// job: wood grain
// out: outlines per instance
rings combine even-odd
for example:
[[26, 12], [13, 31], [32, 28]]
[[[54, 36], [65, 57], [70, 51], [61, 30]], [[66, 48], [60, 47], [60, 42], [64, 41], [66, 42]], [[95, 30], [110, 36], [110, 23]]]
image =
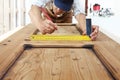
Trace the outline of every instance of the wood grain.
[[[0, 43], [0, 79], [9, 80], [59, 80], [109, 80], [114, 80], [112, 79], [119, 80], [120, 78], [120, 72], [119, 74], [120, 67], [119, 69], [120, 63], [120, 55], [119, 49], [120, 51], [120, 45], [102, 33], [100, 32], [96, 41], [88, 42], [72, 41], [62, 41], [64, 42], [58, 41], [38, 41], [34, 42], [30, 41], [24, 41], [27, 38], [34, 33], [36, 34], [35, 30], [37, 29], [32, 25], [30, 24], [24, 28], [13, 35], [11, 36], [7, 39]], [[62, 25], [64, 26], [59, 26], [59, 30], [52, 34], [64, 35], [62, 34], [68, 34], [72, 35], [76, 34], [80, 34], [79, 31], [75, 31], [77, 30], [74, 25]], [[27, 47], [20, 47], [21, 42], [22, 43], [24, 42], [24, 45], [35, 47], [36, 48]], [[23, 53], [19, 53], [20, 50], [20, 52], [24, 49], [22, 48], [26, 48], [26, 49]], [[20, 57], [19, 59], [18, 56], [19, 55], [23, 54]], [[86, 47], [83, 47], [87, 45], [87, 50]], [[89, 47], [88, 46], [88, 45], [93, 45]]]
[[[65, 48], [33, 48], [25, 50], [23, 54], [10, 70], [7, 74], [3, 80], [112, 80], [112, 79], [109, 74], [98, 59], [91, 50], [87, 49], [83, 49], [77, 48], [79, 49]], [[99, 70], [99, 74], [98, 72]]]
[[[22, 53], [18, 53], [19, 51], [19, 50], [23, 49], [20, 45], [22, 44], [24, 40], [27, 36], [32, 35], [30, 34], [34, 32], [33, 31], [37, 28], [30, 26], [32, 25], [29, 25], [27, 26], [21, 30], [17, 32], [13, 35], [8, 38], [0, 43], [0, 79], [1, 79], [8, 69], [11, 67], [12, 63], [14, 63], [14, 62], [18, 56], [20, 54]], [[27, 28], [28, 27], [30, 28]]]
[[[49, 35], [80, 35], [80, 33], [76, 28], [74, 25], [75, 24], [65, 23], [61, 24], [59, 23], [57, 27], [57, 30], [53, 31], [55, 32]], [[37, 31], [39, 32], [34, 32], [37, 34], [41, 34], [41, 32]]]
[[96, 56], [97, 54], [99, 58], [107, 68], [115, 78], [115, 79], [120, 80], [120, 63], [118, 59], [116, 59], [107, 49], [106, 50], [104, 46], [99, 44], [100, 45], [96, 45], [95, 44], [94, 49], [96, 53]]
[[44, 47], [42, 48], [92, 48], [94, 46], [93, 42], [89, 41], [28, 41], [30, 42], [26, 42], [25, 41], [24, 46], [28, 47], [27, 46], [29, 47], [40, 48]]

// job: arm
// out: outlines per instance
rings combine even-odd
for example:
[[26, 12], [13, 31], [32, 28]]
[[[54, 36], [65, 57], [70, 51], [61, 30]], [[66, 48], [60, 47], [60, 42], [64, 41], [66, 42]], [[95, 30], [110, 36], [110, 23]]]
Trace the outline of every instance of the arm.
[[99, 32], [99, 26], [95, 25], [92, 25], [92, 33], [90, 34], [91, 40], [96, 40], [97, 37]]
[[[76, 16], [77, 22], [78, 20], [78, 25], [80, 29], [81, 30], [83, 35], [85, 35], [87, 30], [86, 29], [86, 19], [84, 14], [79, 14]], [[92, 25], [92, 33], [90, 34], [91, 40], [96, 40], [97, 37], [99, 32], [99, 26], [95, 25]]]
[[47, 19], [42, 19], [42, 15], [41, 17], [42, 12], [40, 11], [40, 7], [36, 6], [37, 5], [32, 5], [30, 11], [29, 10], [29, 15], [33, 24], [39, 29], [39, 32], [40, 30], [42, 34], [44, 34], [49, 33], [49, 34], [53, 32], [55, 32], [53, 31], [57, 29], [55, 24], [51, 21]]
[[85, 4], [84, 0], [74, 0], [73, 9], [74, 15], [78, 23], [78, 26], [82, 32], [82, 34], [86, 34], [86, 20], [85, 11], [85, 7], [84, 2]]
[[[84, 0], [74, 0], [74, 7], [73, 5], [74, 13], [75, 17], [78, 22], [79, 25], [78, 25], [82, 32], [82, 34], [84, 34], [85, 36], [86, 32], [86, 22], [85, 9]], [[96, 40], [97, 37], [99, 32], [99, 26], [96, 25], [92, 25], [92, 33], [90, 34], [91, 40]]]
[[78, 22], [78, 25], [80, 29], [81, 30], [83, 35], [87, 34], [86, 33], [86, 18], [85, 14], [81, 13], [80, 13], [75, 16], [75, 17]]

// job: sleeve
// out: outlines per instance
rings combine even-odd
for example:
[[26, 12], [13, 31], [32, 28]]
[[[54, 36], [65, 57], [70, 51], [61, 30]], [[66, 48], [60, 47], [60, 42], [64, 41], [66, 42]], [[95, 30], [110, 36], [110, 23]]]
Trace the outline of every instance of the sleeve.
[[47, 3], [51, 0], [32, 0], [32, 5], [35, 5], [41, 7], [45, 7], [46, 3]]
[[85, 0], [74, 0], [73, 7], [74, 16], [75, 16], [80, 13], [86, 14], [85, 13]]

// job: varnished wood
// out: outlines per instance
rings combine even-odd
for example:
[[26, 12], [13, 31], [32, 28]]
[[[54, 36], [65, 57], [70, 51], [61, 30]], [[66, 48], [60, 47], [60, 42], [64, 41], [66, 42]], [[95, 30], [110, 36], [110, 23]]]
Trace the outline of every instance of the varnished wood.
[[[21, 49], [19, 47], [20, 44], [22, 44], [25, 38], [33, 33], [36, 28], [31, 25], [29, 25], [27, 26], [21, 30], [17, 32], [16, 33], [5, 40], [1, 42], [0, 43], [0, 80], [3, 76], [5, 72], [6, 74], [6, 72], [11, 66], [9, 65], [12, 65], [12, 62], [13, 64], [16, 58], [20, 53], [17, 53], [16, 51], [18, 47], [21, 51]], [[28, 27], [30, 28], [27, 28]]]
[[47, 47], [45, 48], [91, 48], [95, 45], [93, 43], [88, 41], [89, 42], [85, 41], [30, 41], [26, 43], [25, 41], [24, 46], [28, 47], [27, 46], [29, 47], [40, 48], [44, 47], [43, 48]]
[[[44, 41], [35, 42], [29, 41], [25, 41], [26, 37], [27, 38], [35, 32], [36, 28], [32, 25], [30, 24], [7, 39], [0, 43], [0, 79], [7, 80], [11, 79], [13, 80], [15, 79], [20, 80], [23, 78], [26, 80], [32, 79], [31, 80], [37, 79], [40, 80], [58, 80], [56, 79], [65, 80], [84, 80], [82, 79], [88, 80], [86, 79], [95, 80], [107, 80], [120, 79], [119, 75], [120, 57], [120, 51], [119, 53], [120, 46], [119, 44], [112, 40], [102, 33], [100, 32], [96, 41], [90, 42], [73, 42], [75, 41], [70, 42], [66, 41], [67, 42], [51, 41], [46, 42]], [[56, 31], [52, 34], [69, 34], [71, 35], [76, 34], [80, 34], [79, 31], [75, 31], [75, 26], [71, 25], [67, 26], [68, 25], [64, 25], [57, 30], [61, 30], [60, 31]], [[92, 47], [86, 48], [88, 49], [83, 48], [82, 49], [83, 45], [91, 45], [92, 42]], [[55, 45], [61, 45], [61, 46], [57, 48], [53, 47], [53, 46], [57, 46]], [[20, 52], [25, 49], [24, 53], [20, 53]], [[25, 47], [27, 46], [31, 46], [32, 44], [32, 47]], [[20, 44], [24, 45], [20, 47]], [[61, 32], [62, 30], [62, 33], [58, 33]], [[21, 56], [20, 57], [20, 58], [17, 57]], [[54, 57], [58, 56], [57, 57], [57, 58]], [[40, 75], [42, 76], [37, 76]]]
[[[66, 48], [33, 48], [25, 50], [23, 54], [10, 70], [5, 77], [4, 80], [22, 80], [20, 79], [27, 80], [29, 79], [34, 80], [85, 80], [103, 80], [103, 79], [107, 80], [111, 80], [111, 77], [110, 77], [101, 63], [96, 57], [92, 51], [88, 49], [82, 49], [76, 48], [78, 49]], [[98, 74], [98, 70], [100, 70], [99, 72]]]
[[76, 26], [76, 24], [70, 23], [55, 23], [59, 26]]
[[105, 48], [103, 45], [99, 44], [94, 46], [94, 51], [95, 49], [96, 54], [103, 63], [111, 73], [115, 78], [115, 79], [119, 80], [120, 78], [120, 61], [117, 59], [106, 49]]

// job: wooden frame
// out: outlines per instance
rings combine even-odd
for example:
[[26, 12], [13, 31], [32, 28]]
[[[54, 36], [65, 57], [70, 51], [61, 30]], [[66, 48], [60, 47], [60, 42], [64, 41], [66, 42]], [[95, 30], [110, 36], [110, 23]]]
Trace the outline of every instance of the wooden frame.
[[[120, 47], [119, 44], [118, 44], [106, 36], [102, 33], [100, 33], [99, 38], [98, 37], [97, 41], [91, 42], [83, 42], [77, 41], [79, 42], [73, 41], [69, 43], [67, 42], [69, 41], [62, 41], [58, 43], [55, 41], [46, 42], [44, 41], [35, 42], [31, 41], [26, 41], [26, 37], [28, 37], [34, 33], [36, 29], [32, 24], [28, 25], [21, 30], [16, 33], [12, 36], [0, 43], [0, 50], [3, 50], [0, 53], [0, 65], [1, 63], [0, 72], [0, 79], [4, 79], [6, 76], [5, 74], [9, 73], [9, 72], [19, 58], [22, 54], [23, 51], [27, 48], [27, 49], [32, 47], [36, 47], [36, 48], [40, 47], [45, 48], [53, 48], [53, 46], [55, 46], [54, 48], [63, 48], [61, 47], [68, 48], [91, 48], [97, 56], [98, 58], [104, 65], [106, 69], [109, 74], [109, 78], [115, 79], [119, 80], [120, 78], [120, 63], [119, 56], [120, 52], [119, 51]], [[93, 46], [88, 46], [88, 45], [92, 45]], [[17, 38], [15, 37], [20, 36]], [[108, 44], [111, 43], [112, 45]], [[15, 48], [15, 50], [12, 49]], [[17, 45], [18, 47], [15, 46]], [[109, 51], [107, 50], [110, 49]], [[114, 48], [113, 46], [114, 44]], [[113, 53], [114, 51], [114, 55]], [[70, 44], [71, 43], [73, 44]]]

